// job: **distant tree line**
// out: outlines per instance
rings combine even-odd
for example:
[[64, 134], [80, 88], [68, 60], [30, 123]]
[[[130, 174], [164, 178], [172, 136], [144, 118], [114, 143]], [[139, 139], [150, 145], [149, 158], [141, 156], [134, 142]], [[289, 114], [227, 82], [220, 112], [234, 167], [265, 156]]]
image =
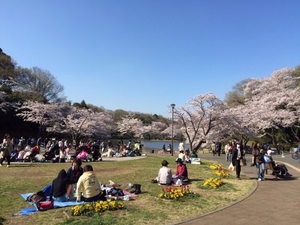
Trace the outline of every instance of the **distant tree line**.
[[217, 141], [225, 142], [229, 140], [239, 140], [246, 144], [252, 139], [259, 139], [275, 145], [278, 141], [291, 145], [300, 142], [300, 122], [299, 118], [300, 112], [300, 65], [294, 69], [286, 68], [276, 71], [267, 78], [255, 79], [250, 78], [237, 83], [227, 94], [224, 101], [220, 99], [212, 93], [200, 94], [192, 98], [183, 106], [177, 106], [174, 110], [174, 122], [160, 115], [126, 111], [121, 109], [112, 110], [86, 103], [85, 101], [72, 103], [66, 99], [63, 92], [64, 88], [50, 72], [37, 67], [25, 68], [17, 65], [15, 61], [0, 49], [0, 118], [1, 134], [9, 133], [13, 136], [39, 136], [43, 137], [60, 136], [78, 141], [84, 138], [106, 139], [115, 138], [126, 138], [134, 140], [151, 139], [166, 139], [183, 140], [188, 143], [189, 149], [198, 150], [206, 143]]

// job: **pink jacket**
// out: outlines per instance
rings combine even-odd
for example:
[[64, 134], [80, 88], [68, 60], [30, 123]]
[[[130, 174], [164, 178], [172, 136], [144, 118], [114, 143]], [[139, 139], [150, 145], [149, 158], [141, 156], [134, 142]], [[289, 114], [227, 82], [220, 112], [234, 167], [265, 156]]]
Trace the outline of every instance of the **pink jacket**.
[[77, 159], [78, 158], [82, 160], [87, 158], [88, 157], [88, 153], [84, 151], [82, 151], [77, 155]]

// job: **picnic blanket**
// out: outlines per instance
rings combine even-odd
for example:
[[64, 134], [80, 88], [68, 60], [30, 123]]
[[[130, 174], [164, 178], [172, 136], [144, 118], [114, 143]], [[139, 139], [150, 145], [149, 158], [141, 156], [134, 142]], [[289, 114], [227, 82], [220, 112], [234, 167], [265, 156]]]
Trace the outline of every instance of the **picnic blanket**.
[[[38, 211], [38, 210], [35, 204], [31, 202], [27, 201], [28, 197], [32, 195], [34, 193], [25, 193], [21, 194], [22, 198], [35, 208], [27, 208], [21, 209], [20, 213], [18, 214], [13, 214], [12, 216], [20, 215], [21, 216], [26, 216], [32, 213], [34, 213]], [[61, 202], [54, 201], [54, 209], [57, 208], [67, 207], [77, 205], [83, 204], [86, 202], [80, 201], [82, 202], [73, 201], [69, 200], [71, 201]], [[136, 194], [132, 193], [131, 193], [127, 190], [123, 190], [124, 196], [118, 196], [118, 200], [129, 200], [134, 199], [138, 196]], [[47, 186], [43, 188], [43, 190], [46, 194], [48, 196], [50, 195], [51, 185], [47, 185]]]
[[[58, 208], [72, 206], [82, 204], [85, 202], [76, 202], [76, 199], [75, 201], [71, 201], [61, 202], [54, 201], [54, 208]], [[27, 199], [29, 196], [33, 194], [34, 193], [23, 193], [25, 194], [21, 194], [22, 198], [30, 204], [34, 206], [36, 205], [31, 202], [28, 202]]]

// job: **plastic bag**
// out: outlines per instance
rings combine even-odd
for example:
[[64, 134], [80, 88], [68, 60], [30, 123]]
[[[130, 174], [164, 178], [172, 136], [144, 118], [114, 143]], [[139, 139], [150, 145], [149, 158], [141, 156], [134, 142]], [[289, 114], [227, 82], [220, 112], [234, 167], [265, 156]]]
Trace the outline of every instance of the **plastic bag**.
[[182, 186], [182, 182], [181, 179], [178, 179], [176, 182], [177, 187], [178, 186]]
[[228, 168], [230, 171], [234, 171], [235, 169], [235, 168], [231, 162]]

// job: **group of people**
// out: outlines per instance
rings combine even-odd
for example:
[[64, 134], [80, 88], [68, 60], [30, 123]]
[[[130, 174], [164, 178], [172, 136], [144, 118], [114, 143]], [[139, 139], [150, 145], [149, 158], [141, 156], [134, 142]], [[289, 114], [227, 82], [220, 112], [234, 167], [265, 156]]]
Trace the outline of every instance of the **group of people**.
[[51, 187], [50, 196], [50, 200], [58, 201], [59, 202], [72, 201], [76, 200], [77, 201], [92, 202], [100, 200], [106, 201], [105, 193], [102, 191], [100, 183], [91, 165], [85, 165], [83, 168], [81, 167], [82, 163], [80, 159], [76, 158], [72, 163], [72, 165], [67, 171], [67, 172], [63, 169], [59, 172], [57, 176], [53, 181]]
[[154, 180], [153, 178], [152, 183], [157, 183], [161, 185], [169, 185], [176, 184], [180, 186], [183, 184], [189, 183], [188, 182], [188, 172], [187, 168], [185, 164], [181, 158], [177, 158], [175, 161], [177, 165], [176, 168], [176, 172], [173, 176], [171, 170], [168, 166], [169, 164], [166, 159], [161, 162], [162, 167], [159, 170], [158, 175]]
[[178, 158], [183, 159], [181, 160], [185, 163], [191, 163], [191, 162], [193, 158], [198, 158], [198, 156], [196, 152], [196, 151], [193, 150], [190, 154], [190, 151], [188, 150], [180, 150], [178, 156]]
[[272, 167], [276, 170], [272, 172], [274, 173], [276, 179], [284, 178], [283, 177], [284, 175], [288, 176], [292, 176], [288, 171], [287, 167], [283, 164], [278, 163], [273, 160], [272, 155], [274, 152], [268, 146], [268, 150], [266, 150], [261, 146], [259, 142], [253, 142], [252, 147], [252, 162], [251, 166], [255, 166], [256, 167], [257, 177], [258, 181], [262, 181], [265, 180], [265, 164], [268, 163], [272, 163]]
[[141, 144], [141, 142], [136, 141], [135, 140], [134, 145], [130, 139], [127, 143], [122, 142], [124, 141], [122, 140], [117, 143], [117, 150], [115, 150], [113, 146], [108, 146], [108, 150], [107, 153], [104, 153], [105, 156], [110, 157], [116, 156], [118, 157], [137, 156], [141, 156], [142, 154], [143, 148], [143, 144]]
[[[0, 166], [2, 166], [4, 161], [7, 161], [7, 167], [9, 167], [11, 162], [22, 161], [32, 161], [33, 158], [38, 154], [39, 154], [40, 150], [37, 144], [33, 142], [33, 145], [26, 145], [23, 143], [25, 139], [21, 138], [17, 144], [16, 143], [12, 137], [8, 134], [6, 134], [3, 139], [1, 146], [0, 159]], [[31, 140], [30, 143], [32, 143]]]
[[[283, 164], [278, 163], [273, 160], [272, 155], [274, 152], [269, 148], [266, 150], [261, 146], [259, 142], [253, 142], [251, 147], [252, 153], [251, 161], [251, 165], [256, 167], [257, 178], [259, 182], [265, 180], [265, 163], [272, 163], [272, 167], [276, 171], [273, 171], [276, 179], [283, 178], [284, 175], [288, 176], [292, 176], [288, 171], [287, 167]], [[230, 159], [232, 164], [235, 168], [236, 174], [236, 178], [240, 180], [241, 166], [246, 153], [241, 143], [237, 143], [233, 141], [225, 145], [225, 160], [229, 161]]]

